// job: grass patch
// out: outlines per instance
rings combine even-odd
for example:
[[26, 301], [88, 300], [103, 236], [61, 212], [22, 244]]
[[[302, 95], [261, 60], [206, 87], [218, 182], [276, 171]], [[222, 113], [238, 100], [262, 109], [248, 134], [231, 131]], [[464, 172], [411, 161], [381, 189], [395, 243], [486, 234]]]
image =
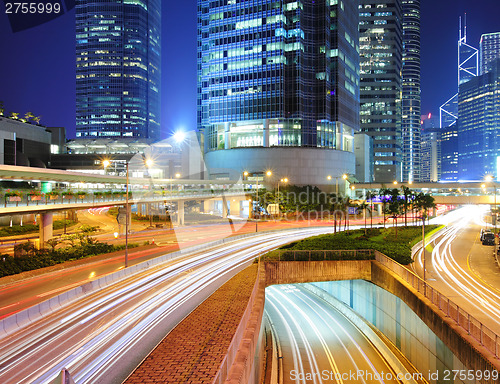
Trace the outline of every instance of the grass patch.
[[[420, 226], [410, 226], [408, 227], [397, 227], [397, 234], [394, 228], [375, 228], [366, 230], [366, 236], [364, 229], [349, 231], [345, 231], [335, 234], [328, 234], [316, 236], [282, 246], [279, 250], [285, 250], [289, 251], [298, 250], [309, 250], [313, 251], [334, 250], [351, 250], [374, 249], [384, 254], [398, 262], [404, 265], [412, 263], [411, 252], [412, 245], [420, 240], [422, 230]], [[345, 260], [350, 260], [354, 259], [353, 253], [343, 252], [327, 256], [328, 259]], [[272, 251], [264, 256], [264, 260], [276, 260], [280, 251]], [[426, 235], [438, 230], [442, 227], [434, 225], [430, 225], [426, 227]], [[325, 254], [323, 253], [316, 255], [311, 255], [311, 260], [316, 259], [323, 260]], [[358, 255], [355, 259], [365, 259], [369, 256], [363, 255]]]

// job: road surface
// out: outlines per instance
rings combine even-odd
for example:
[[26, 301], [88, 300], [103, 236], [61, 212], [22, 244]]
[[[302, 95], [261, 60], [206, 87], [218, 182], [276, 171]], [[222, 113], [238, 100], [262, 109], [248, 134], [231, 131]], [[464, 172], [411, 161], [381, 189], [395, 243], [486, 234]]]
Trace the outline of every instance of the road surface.
[[253, 261], [258, 254], [277, 247], [285, 243], [325, 232], [324, 228], [266, 234], [234, 242], [209, 250], [182, 257], [160, 267], [142, 272], [126, 280], [83, 298], [59, 311], [40, 320], [14, 334], [0, 340], [0, 380], [1, 384], [20, 383], [45, 383], [55, 378], [63, 367], [67, 368], [77, 383], [121, 383], [152, 349], [179, 321], [223, 283]]
[[401, 378], [413, 378], [412, 373], [395, 371], [388, 363], [365, 335], [345, 317], [330, 305], [307, 290], [300, 288], [300, 284], [270, 286], [266, 288], [266, 299], [265, 312], [271, 322], [282, 353], [281, 371], [284, 384], [359, 383], [401, 383], [397, 375]]

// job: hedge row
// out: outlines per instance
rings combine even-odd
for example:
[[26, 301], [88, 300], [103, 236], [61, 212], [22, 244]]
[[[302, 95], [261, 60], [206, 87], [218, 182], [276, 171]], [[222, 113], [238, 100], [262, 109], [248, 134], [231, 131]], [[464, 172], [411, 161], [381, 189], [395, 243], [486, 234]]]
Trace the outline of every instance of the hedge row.
[[[280, 249], [293, 250], [349, 250], [372, 249], [376, 250], [388, 256], [401, 264], [406, 265], [412, 263], [411, 252], [412, 244], [421, 237], [421, 227], [417, 226], [410, 227], [399, 227], [397, 231], [397, 236], [394, 228], [381, 229], [377, 228], [373, 229], [368, 229], [366, 235], [364, 229], [356, 230], [347, 232], [345, 231], [335, 234], [320, 235], [285, 245]], [[360, 259], [359, 256], [355, 258], [348, 253], [337, 256], [333, 252], [331, 257], [338, 257], [334, 260]], [[426, 226], [426, 234], [438, 227], [436, 226]], [[282, 252], [281, 260], [285, 257], [293, 259], [293, 253], [288, 254], [286, 251], [284, 257]], [[276, 259], [277, 253], [271, 253], [266, 257]], [[319, 257], [323, 260], [323, 256], [314, 256]]]
[[[51, 266], [68, 261], [76, 260], [91, 256], [108, 253], [124, 249], [124, 245], [117, 246], [99, 242], [94, 243], [52, 250], [45, 249], [39, 250], [33, 249], [33, 254], [16, 257], [6, 254], [0, 254], [0, 277], [7, 276]], [[138, 246], [138, 244], [129, 244], [128, 247], [133, 248]]]

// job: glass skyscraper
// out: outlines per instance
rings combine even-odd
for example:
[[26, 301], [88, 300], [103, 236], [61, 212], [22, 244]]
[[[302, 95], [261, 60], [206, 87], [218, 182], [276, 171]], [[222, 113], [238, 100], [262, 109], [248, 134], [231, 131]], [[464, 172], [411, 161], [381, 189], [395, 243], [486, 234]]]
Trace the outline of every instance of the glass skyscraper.
[[[353, 152], [353, 132], [359, 129], [359, 74], [357, 2], [340, 0], [317, 1], [211, 0], [198, 0], [198, 123], [200, 131], [204, 133], [205, 147], [209, 163], [216, 152], [229, 154], [233, 150], [251, 148], [255, 151], [238, 151], [238, 167], [262, 167], [251, 161], [259, 148], [316, 148]], [[346, 171], [354, 172], [354, 163]], [[334, 169], [340, 164], [331, 164], [329, 168]], [[228, 160], [229, 165], [237, 166]]]
[[459, 116], [458, 120], [459, 154], [459, 180], [483, 180], [486, 175], [492, 175], [498, 181], [500, 168], [500, 61], [496, 61], [489, 72], [483, 75], [476, 77], [461, 85], [459, 89], [458, 104]]
[[96, 1], [76, 0], [76, 138], [145, 138], [155, 140], [160, 140], [160, 106], [161, 0], [134, 0]]
[[403, 181], [419, 181], [421, 178], [421, 155], [420, 151], [421, 131], [420, 120], [421, 110], [420, 87], [420, 0], [402, 0], [403, 20], [403, 56], [402, 79], [402, 118], [401, 122], [402, 126], [403, 150]]
[[500, 59], [500, 32], [494, 33], [482, 34], [480, 41], [480, 59], [480, 74], [484, 74], [489, 71], [490, 66], [495, 59]]
[[390, 182], [402, 179], [402, 143], [401, 120], [401, 102], [402, 84], [401, 80], [402, 66], [403, 41], [402, 5], [400, 0], [385, 2], [373, 0], [361, 0], [359, 9], [360, 21], [360, 66], [361, 130], [374, 138], [374, 177], [376, 182]]

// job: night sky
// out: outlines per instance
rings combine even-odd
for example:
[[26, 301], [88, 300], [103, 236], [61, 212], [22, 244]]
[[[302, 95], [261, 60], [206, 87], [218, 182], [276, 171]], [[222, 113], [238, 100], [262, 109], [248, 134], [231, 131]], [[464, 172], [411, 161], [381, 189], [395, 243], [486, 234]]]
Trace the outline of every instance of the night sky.
[[[30, 110], [37, 116], [42, 116], [41, 123], [47, 126], [66, 126], [68, 138], [75, 138], [75, 39], [74, 10], [48, 23], [22, 32], [12, 33], [2, 2], [0, 2], [0, 101], [4, 102], [7, 112], [13, 111], [22, 114]], [[468, 43], [478, 48], [480, 34], [500, 31], [500, 0], [422, 0], [422, 113], [438, 113], [440, 105], [457, 91], [457, 59], [458, 17], [467, 12]], [[163, 137], [180, 128], [187, 130], [196, 129], [196, 0], [163, 0], [162, 51], [162, 125]]]

